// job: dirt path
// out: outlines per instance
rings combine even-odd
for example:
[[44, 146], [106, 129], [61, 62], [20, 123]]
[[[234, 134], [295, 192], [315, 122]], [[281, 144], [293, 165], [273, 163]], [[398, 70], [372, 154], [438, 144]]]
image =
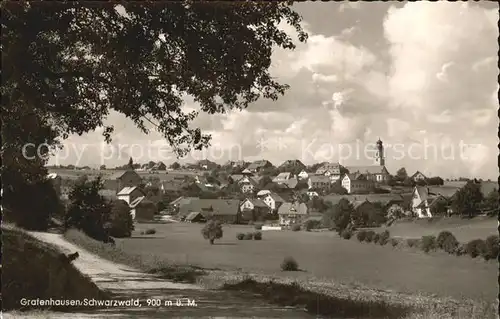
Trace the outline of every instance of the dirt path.
[[[33, 232], [31, 234], [42, 241], [47, 242], [59, 247], [65, 253], [79, 252], [79, 257], [72, 262], [81, 272], [89, 276], [101, 289], [110, 291], [114, 295], [114, 299], [139, 299], [142, 307], [130, 306], [121, 306], [105, 309], [91, 310], [87, 313], [69, 313], [42, 312], [20, 315], [15, 313], [4, 314], [4, 318], [101, 318], [107, 317], [116, 318], [316, 318], [302, 310], [291, 308], [284, 308], [269, 304], [262, 300], [250, 294], [227, 291], [208, 290], [196, 285], [174, 283], [159, 278], [151, 274], [147, 274], [127, 266], [113, 263], [97, 256], [67, 241], [59, 234]], [[161, 306], [148, 305], [148, 300], [161, 301]]]

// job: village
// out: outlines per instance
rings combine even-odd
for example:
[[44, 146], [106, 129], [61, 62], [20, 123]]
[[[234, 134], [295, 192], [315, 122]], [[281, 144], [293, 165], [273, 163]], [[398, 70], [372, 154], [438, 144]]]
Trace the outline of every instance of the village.
[[[99, 192], [105, 199], [126, 201], [133, 219], [138, 222], [147, 222], [173, 219], [186, 222], [205, 222], [210, 219], [216, 219], [229, 224], [243, 224], [261, 222], [283, 229], [296, 225], [301, 225], [310, 220], [320, 222], [325, 211], [343, 199], [347, 199], [357, 211], [377, 211], [384, 221], [390, 222], [398, 218], [415, 218], [419, 219], [454, 215], [452, 203], [454, 196], [468, 182], [464, 180], [452, 181], [444, 180], [439, 177], [428, 177], [418, 171], [408, 176], [403, 168], [394, 176], [386, 169], [383, 143], [380, 139], [376, 142], [377, 152], [373, 166], [343, 166], [338, 163], [319, 163], [308, 167], [299, 160], [288, 160], [276, 167], [266, 159], [248, 163], [241, 161], [230, 161], [222, 165], [205, 159], [183, 167], [175, 162], [169, 168], [162, 162], [139, 165], [130, 163], [120, 170], [84, 170], [74, 170], [73, 174], [65, 170], [58, 174], [59, 169], [52, 169], [49, 175], [62, 199], [67, 201], [71, 181], [87, 173], [90, 178], [103, 175], [103, 189]], [[497, 182], [476, 180], [485, 199], [497, 191]]]

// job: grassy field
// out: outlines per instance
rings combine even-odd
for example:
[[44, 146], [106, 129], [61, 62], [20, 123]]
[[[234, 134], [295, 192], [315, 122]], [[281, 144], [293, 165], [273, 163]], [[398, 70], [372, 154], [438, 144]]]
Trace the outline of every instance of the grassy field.
[[466, 242], [475, 239], [484, 239], [488, 236], [498, 234], [498, 221], [496, 218], [486, 217], [477, 217], [473, 219], [446, 218], [435, 220], [429, 220], [423, 219], [414, 221], [400, 222], [385, 228], [391, 232], [391, 236], [407, 238], [419, 238], [425, 235], [433, 235], [437, 236], [441, 231], [446, 230], [451, 231], [460, 242]]
[[[495, 283], [499, 266], [494, 262], [488, 262], [463, 256], [459, 257], [440, 254], [429, 254], [395, 249], [391, 247], [359, 243], [356, 239], [346, 240], [341, 239], [333, 232], [316, 233], [312, 232], [264, 231], [262, 241], [238, 241], [235, 234], [255, 230], [248, 226], [224, 226], [224, 238], [212, 246], [200, 235], [202, 225], [181, 223], [178, 224], [138, 224], [134, 237], [117, 241], [117, 245], [126, 252], [148, 258], [152, 255], [173, 262], [229, 270], [241, 270], [273, 276], [281, 273], [279, 266], [285, 256], [294, 256], [303, 271], [286, 274], [292, 279], [303, 280], [311, 277], [353, 285], [357, 283], [383, 289], [412, 293], [418, 293], [459, 298], [465, 297], [477, 300], [494, 301], [499, 292]], [[147, 228], [155, 228], [157, 233], [149, 236], [139, 235], [140, 231]]]

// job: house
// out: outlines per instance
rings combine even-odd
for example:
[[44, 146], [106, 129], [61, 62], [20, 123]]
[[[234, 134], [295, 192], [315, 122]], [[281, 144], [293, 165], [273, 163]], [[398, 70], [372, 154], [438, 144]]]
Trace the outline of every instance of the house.
[[190, 200], [197, 199], [196, 197], [187, 197], [181, 196], [169, 203], [169, 206], [176, 208], [179, 208], [180, 206], [190, 202], [192, 201]]
[[318, 192], [317, 192], [313, 190], [308, 190], [306, 193], [307, 195], [310, 199], [314, 197], [319, 197], [319, 196]]
[[388, 181], [390, 177], [390, 175], [385, 166], [374, 165], [372, 166], [357, 166], [347, 167], [347, 171], [348, 170], [350, 174], [362, 174], [367, 177], [366, 178], [366, 179], [374, 181], [374, 182], [383, 183]]
[[424, 174], [419, 171], [416, 171], [410, 178], [414, 181], [416, 182], [422, 180], [426, 180], [427, 178]]
[[190, 223], [202, 223], [206, 222], [206, 218], [199, 212], [192, 212], [183, 220]]
[[427, 187], [419, 186], [415, 186], [412, 195], [412, 204], [411, 202], [412, 212], [419, 218], [423, 218], [432, 217], [432, 214], [430, 210], [430, 204], [434, 199], [435, 196], [431, 193]]
[[126, 187], [138, 186], [142, 183], [142, 179], [136, 171], [132, 170], [127, 170], [125, 171], [117, 172], [109, 176], [104, 182], [104, 189], [113, 189], [119, 191]]
[[301, 161], [296, 159], [297, 160], [287, 160], [282, 163], [278, 168], [283, 169], [305, 169], [306, 167]]
[[117, 199], [122, 200], [123, 200], [128, 204], [130, 205], [134, 200], [142, 196], [146, 196], [146, 194], [139, 188], [135, 186], [131, 186], [133, 187], [125, 187], [117, 193]]
[[252, 176], [253, 174], [249, 169], [245, 169], [240, 173], [243, 175], [248, 176]]
[[273, 164], [270, 162], [266, 160], [259, 160], [253, 162], [247, 167], [245, 168], [247, 169], [251, 172], [253, 173], [257, 173], [264, 169], [269, 167], [273, 167]]
[[215, 219], [222, 222], [235, 224], [241, 222], [240, 200], [212, 199], [194, 199], [191, 201], [181, 206], [180, 207], [179, 216], [185, 219], [191, 212], [200, 212], [206, 220]]
[[266, 195], [271, 193], [271, 191], [267, 190], [261, 190], [257, 192], [256, 196], [259, 198], [266, 196]]
[[217, 168], [218, 164], [209, 160], [205, 159], [197, 162], [197, 164], [195, 165], [204, 170], [212, 170], [216, 168]]
[[152, 170], [161, 171], [166, 171], [167, 167], [164, 163], [160, 161], [161, 162], [156, 163], [152, 168]]
[[302, 170], [301, 172], [297, 174], [297, 178], [300, 180], [304, 180], [308, 179], [309, 175], [305, 170]]
[[270, 207], [272, 212], [276, 212], [279, 207], [285, 202], [283, 198], [277, 194], [272, 192], [269, 192], [262, 196], [257, 197], [263, 200], [264, 203]]
[[258, 183], [252, 178], [247, 176], [245, 176], [239, 180], [238, 183], [239, 186], [242, 193], [253, 193]]
[[266, 217], [271, 214], [271, 208], [265, 203], [260, 199], [249, 199], [247, 198], [241, 203], [240, 208], [242, 215], [242, 219], [255, 221], [258, 220], [265, 220]]
[[316, 170], [316, 175], [319, 175], [328, 176], [332, 182], [335, 182], [340, 179], [341, 175], [340, 164], [338, 163], [325, 163], [325, 164]]
[[289, 172], [282, 172], [284, 173], [279, 173], [277, 176], [272, 179], [273, 182], [279, 184], [284, 183], [291, 178], [293, 178], [293, 174]]
[[246, 176], [242, 174], [233, 174], [228, 177], [230, 183], [231, 182], [238, 182], [244, 178]]
[[235, 168], [242, 167], [246, 166], [246, 163], [243, 161], [229, 161], [224, 164], [224, 167], [230, 167]]
[[374, 189], [375, 185], [373, 180], [367, 179], [365, 175], [357, 173], [355, 174], [346, 174], [343, 178], [341, 182], [342, 187], [346, 189], [349, 194], [351, 193], [368, 192]]
[[145, 196], [141, 196], [132, 201], [129, 205], [131, 209], [131, 214], [133, 219], [139, 222], [144, 222], [153, 221], [154, 217], [157, 212], [157, 206], [151, 201], [145, 198]]
[[58, 197], [60, 197], [62, 193], [62, 177], [56, 173], [49, 173], [47, 176], [54, 188]]
[[308, 209], [306, 203], [292, 202], [286, 202], [282, 204], [278, 210], [279, 220], [279, 224], [287, 226], [297, 224], [301, 224], [307, 217], [307, 213]]
[[311, 175], [308, 180], [308, 183], [309, 189], [321, 190], [322, 189], [329, 189], [331, 186], [331, 182], [329, 177], [328, 176], [320, 175]]

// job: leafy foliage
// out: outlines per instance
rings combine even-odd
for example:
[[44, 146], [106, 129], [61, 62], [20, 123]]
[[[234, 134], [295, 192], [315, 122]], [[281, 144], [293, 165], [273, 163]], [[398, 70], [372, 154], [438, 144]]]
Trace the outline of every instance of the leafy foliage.
[[111, 203], [111, 211], [109, 223], [110, 225], [109, 234], [114, 237], [130, 237], [131, 233], [134, 228], [133, 220], [131, 215], [129, 206], [125, 201], [121, 200], [116, 200]]
[[209, 220], [205, 225], [203, 228], [201, 232], [204, 238], [205, 239], [210, 241], [210, 245], [214, 243], [215, 239], [219, 239], [222, 238], [223, 234], [222, 225], [219, 221], [213, 220]]
[[352, 236], [352, 231], [347, 229], [344, 229], [340, 234], [340, 236], [344, 239], [349, 240]]
[[103, 186], [100, 175], [94, 180], [90, 181], [83, 179], [76, 183], [74, 187], [70, 192], [69, 197], [70, 203], [65, 221], [65, 229], [74, 228], [81, 230], [89, 236], [97, 240], [107, 240], [107, 235], [104, 227], [109, 221], [111, 206], [98, 192]]
[[429, 236], [422, 236], [421, 243], [421, 249], [425, 252], [427, 253], [431, 251], [431, 250], [435, 250], [437, 247], [436, 241], [436, 237], [432, 235], [427, 235]]
[[253, 239], [256, 240], [262, 240], [262, 232], [256, 231], [258, 232], [254, 232], [253, 235]]
[[293, 224], [295, 225], [292, 225], [291, 230], [294, 231], [299, 231], [301, 230], [301, 226], [297, 224]]
[[[300, 26], [301, 17], [291, 9], [291, 3], [280, 2], [258, 3], [186, 3], [161, 2], [145, 6], [135, 2], [126, 2], [119, 6], [110, 2], [59, 2], [48, 5], [42, 2], [1, 2], [2, 16], [2, 140], [2, 177], [4, 186], [3, 206], [17, 214], [33, 214], [33, 220], [38, 220], [36, 208], [44, 206], [40, 203], [24, 201], [24, 193], [33, 191], [46, 176], [46, 164], [48, 156], [61, 145], [60, 141], [72, 134], [83, 134], [103, 125], [103, 121], [111, 110], [121, 113], [132, 120], [144, 134], [153, 129], [160, 132], [178, 155], [184, 155], [192, 148], [199, 150], [209, 145], [210, 136], [190, 126], [198, 112], [185, 113], [182, 109], [183, 97], [188, 93], [200, 106], [200, 111], [211, 114], [224, 112], [230, 109], [242, 109], [261, 98], [275, 100], [287, 90], [288, 85], [276, 82], [269, 73], [272, 52], [274, 48], [294, 49], [295, 45], [290, 37], [278, 27], [280, 21], [288, 23], [297, 31], [299, 41], [306, 41], [307, 35]], [[110, 142], [114, 127], [104, 127], [103, 134], [105, 140]], [[27, 142], [32, 145], [23, 156], [22, 151]], [[35, 156], [39, 145], [47, 145], [41, 149], [40, 156]]]
[[243, 240], [245, 235], [246, 234], [240, 233], [239, 232], [236, 236], [238, 240]]
[[369, 243], [373, 241], [375, 237], [376, 233], [374, 231], [370, 230], [368, 231], [366, 231], [365, 237], [365, 241]]
[[333, 207], [333, 219], [335, 226], [336, 232], [340, 233], [350, 224], [351, 220], [351, 216], [353, 212], [353, 206], [348, 200], [343, 198]]
[[441, 231], [438, 235], [436, 242], [437, 247], [449, 253], [453, 253], [458, 245], [459, 244], [455, 236], [449, 231]]
[[357, 232], [356, 237], [357, 238], [359, 242], [361, 242], [365, 241], [366, 237], [366, 232], [365, 230], [361, 230]]
[[455, 212], [460, 215], [467, 215], [468, 217], [472, 217], [479, 212], [480, 206], [483, 200], [483, 195], [480, 189], [480, 185], [472, 181], [468, 181], [466, 185], [462, 189], [458, 190], [453, 199], [452, 206]]
[[499, 254], [499, 236], [497, 235], [492, 235], [488, 237], [487, 237], [485, 241], [485, 251], [483, 255], [483, 256], [486, 260], [491, 259], [497, 259]]
[[298, 271], [298, 264], [296, 260], [292, 257], [288, 256], [290, 257], [285, 257], [280, 266], [283, 272], [284, 271]]
[[466, 252], [470, 257], [474, 258], [478, 256], [484, 255], [486, 252], [486, 244], [484, 240], [480, 239], [476, 239], [468, 242], [465, 247]]
[[390, 236], [390, 232], [387, 230], [385, 230], [379, 234], [379, 238], [378, 243], [381, 245], [386, 245], [389, 240]]

